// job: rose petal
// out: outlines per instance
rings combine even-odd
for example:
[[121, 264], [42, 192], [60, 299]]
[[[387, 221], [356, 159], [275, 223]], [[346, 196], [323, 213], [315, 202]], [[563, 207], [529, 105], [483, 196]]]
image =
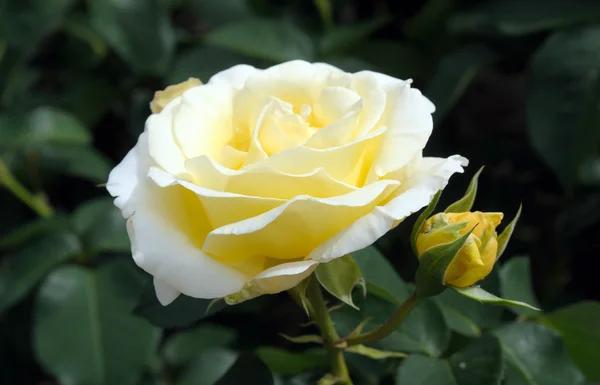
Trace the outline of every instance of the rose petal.
[[232, 88], [227, 86], [209, 85], [199, 86], [185, 92], [182, 97], [181, 103], [172, 110], [173, 133], [176, 141], [186, 158], [190, 158], [202, 155], [209, 155], [216, 159], [220, 157], [222, 149], [231, 139], [233, 135], [233, 129], [231, 125], [232, 101]]
[[366, 175], [370, 162], [365, 162], [363, 158], [374, 154], [379, 146], [387, 128], [383, 127], [366, 136], [341, 146], [322, 149], [315, 149], [301, 146], [288, 149], [280, 152], [260, 162], [248, 166], [246, 168], [269, 167], [288, 174], [305, 174], [319, 168], [324, 168], [334, 179], [353, 185], [361, 185]]
[[236, 88], [240, 88], [244, 86], [247, 78], [254, 73], [261, 71], [252, 66], [248, 65], [240, 64], [232, 67], [226, 70], [220, 72], [212, 76], [206, 84], [223, 85], [230, 85]]
[[166, 306], [173, 302], [181, 293], [172, 286], [154, 277], [153, 281], [156, 295], [161, 305]]
[[368, 214], [376, 206], [389, 197], [400, 184], [396, 181], [386, 180], [375, 183], [341, 196], [323, 199], [300, 196], [292, 199], [280, 206], [261, 215], [215, 229], [206, 238], [203, 250], [212, 255], [227, 255], [237, 259], [244, 259], [259, 256], [267, 256], [272, 258], [285, 259], [301, 258], [309, 254], [313, 249], [362, 216]]
[[200, 205], [208, 223], [212, 228], [216, 228], [240, 221], [244, 219], [262, 214], [285, 203], [284, 199], [254, 197], [209, 189], [177, 178], [153, 166], [149, 171], [148, 175], [159, 187], [180, 186], [192, 193], [197, 199], [196, 205]]
[[466, 159], [459, 156], [453, 156], [447, 159], [439, 158], [424, 158], [419, 168], [412, 177], [402, 183], [395, 193], [396, 196], [383, 206], [375, 207], [372, 212], [358, 219], [315, 249], [307, 257], [320, 262], [325, 262], [364, 248], [372, 244], [391, 229], [398, 225], [403, 219], [427, 205], [435, 193], [445, 187], [451, 175], [455, 173], [463, 173], [463, 167], [469, 163]]
[[284, 173], [268, 167], [262, 167], [250, 169], [234, 170], [223, 167], [208, 157], [204, 156], [188, 160], [185, 167], [193, 176], [197, 185], [213, 190], [226, 191], [230, 193], [265, 198], [290, 199], [299, 195], [305, 195], [320, 198], [342, 195], [357, 190], [354, 186], [338, 181], [330, 176], [324, 168], [318, 168], [308, 173], [295, 175]]
[[200, 203], [192, 192], [180, 186], [162, 188], [156, 185], [150, 180], [143, 180], [131, 198], [135, 212], [128, 220], [127, 226], [132, 245], [132, 254], [136, 264], [159, 280], [168, 284], [181, 293], [198, 298], [218, 298], [239, 291], [249, 277], [213, 259], [202, 252], [200, 248], [209, 229]]
[[144, 178], [150, 162], [147, 153], [148, 146], [146, 133], [142, 133], [139, 137], [136, 145], [114, 169], [110, 172], [106, 187], [111, 196], [115, 197], [114, 204], [121, 210], [124, 217], [127, 218], [132, 214], [132, 210], [126, 208], [134, 191], [140, 180]]
[[311, 260], [304, 261], [290, 262], [280, 264], [265, 270], [250, 281], [250, 284], [254, 286], [259, 291], [265, 294], [275, 294], [294, 287], [312, 273], [319, 263]]

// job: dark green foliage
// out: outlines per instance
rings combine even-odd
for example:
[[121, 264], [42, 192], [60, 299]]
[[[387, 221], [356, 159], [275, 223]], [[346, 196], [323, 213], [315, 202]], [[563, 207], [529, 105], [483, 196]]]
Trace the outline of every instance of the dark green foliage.
[[[600, 311], [596, 265], [600, 249], [600, 3], [595, 0], [479, 0], [375, 1], [353, 0], [0, 0], [0, 174], [7, 169], [39, 202], [48, 202], [54, 213], [41, 219], [0, 184], [0, 383], [42, 385], [313, 385], [330, 370], [324, 348], [314, 344], [293, 344], [280, 336], [316, 335], [303, 310], [285, 294], [270, 297], [266, 307], [260, 299], [227, 308], [223, 302], [181, 296], [165, 308], [157, 301], [151, 279], [133, 264], [124, 220], [103, 187], [110, 171], [126, 154], [143, 130], [153, 92], [193, 76], [205, 81], [221, 70], [243, 63], [263, 68], [292, 58], [326, 62], [349, 71], [373, 70], [408, 79], [437, 105], [434, 131], [424, 155], [447, 156], [457, 153], [470, 159], [469, 177], [483, 165], [475, 209], [505, 212], [504, 227], [522, 202], [524, 211], [496, 270], [480, 284], [487, 293], [543, 308], [543, 313], [524, 307], [506, 309], [474, 301], [451, 290], [423, 301], [391, 335], [370, 347], [411, 354], [406, 358], [375, 360], [350, 352], [346, 356], [355, 385], [580, 385], [600, 382]], [[327, 284], [329, 305], [355, 304], [331, 312], [342, 337], [362, 324], [366, 332], [378, 326], [411, 294], [418, 261], [411, 249], [410, 231], [418, 212], [377, 243], [319, 270], [319, 279]], [[437, 212], [463, 195], [469, 178], [456, 175], [440, 199]], [[336, 278], [334, 264], [345, 263], [352, 274]], [[365, 283], [368, 293], [352, 290], [356, 283]], [[439, 282], [430, 285], [430, 294], [440, 290]]]

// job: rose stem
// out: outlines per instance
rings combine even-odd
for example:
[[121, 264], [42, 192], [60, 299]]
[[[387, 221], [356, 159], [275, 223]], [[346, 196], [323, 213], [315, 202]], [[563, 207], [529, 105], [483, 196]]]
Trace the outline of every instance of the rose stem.
[[334, 345], [339, 338], [331, 319], [329, 312], [326, 306], [320, 286], [316, 277], [312, 277], [308, 285], [307, 292], [307, 296], [309, 300], [309, 310], [311, 317], [319, 326], [331, 363], [333, 375], [339, 378], [339, 384], [348, 385], [352, 385], [347, 366], [343, 355], [343, 351], [336, 348]]
[[5, 187], [40, 216], [44, 218], [52, 216], [53, 210], [43, 198], [33, 194], [22, 185], [14, 176], [10, 170], [0, 158], [0, 185]]
[[354, 346], [354, 345], [374, 343], [384, 338], [396, 330], [399, 326], [415, 307], [419, 301], [419, 297], [414, 293], [408, 297], [385, 323], [378, 328], [364, 334], [353, 337], [345, 337], [335, 342], [335, 346], [342, 347]]

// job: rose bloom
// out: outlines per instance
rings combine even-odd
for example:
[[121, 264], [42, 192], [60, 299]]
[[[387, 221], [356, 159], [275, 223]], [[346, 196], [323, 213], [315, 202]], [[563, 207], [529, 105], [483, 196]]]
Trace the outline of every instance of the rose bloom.
[[136, 145], [110, 174], [107, 188], [125, 217], [135, 263], [153, 276], [157, 297], [164, 306], [182, 294], [198, 298], [224, 298], [231, 304], [263, 294], [280, 292], [292, 288], [311, 273], [318, 265], [368, 246], [397, 225], [406, 217], [428, 204], [432, 196], [446, 185], [449, 177], [468, 163], [460, 156], [445, 158], [422, 157], [422, 151], [432, 131], [434, 105], [408, 82], [366, 70], [351, 74], [326, 64], [291, 61], [262, 70], [246, 65], [238, 65], [215, 75], [206, 83], [184, 83], [157, 94], [152, 106], [154, 113], [149, 117]]
[[[475, 212], [453, 213], [439, 213], [425, 221], [417, 237], [416, 244], [417, 251], [420, 257], [428, 250], [434, 247], [452, 242], [471, 231], [464, 244], [454, 257], [445, 273], [444, 282], [448, 286], [464, 287], [470, 286], [487, 277], [491, 272], [498, 257], [498, 245], [496, 228], [503, 218], [503, 213], [485, 213], [477, 211]], [[456, 224], [466, 224], [461, 228], [456, 230]]]

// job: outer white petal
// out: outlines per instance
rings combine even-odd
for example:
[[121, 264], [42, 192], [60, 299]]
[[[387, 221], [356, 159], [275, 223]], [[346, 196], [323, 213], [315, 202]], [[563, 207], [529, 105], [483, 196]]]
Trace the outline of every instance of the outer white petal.
[[360, 218], [311, 252], [307, 258], [321, 262], [325, 262], [361, 249], [370, 245], [390, 230], [396, 226], [405, 218], [428, 204], [435, 193], [445, 187], [451, 175], [455, 173], [461, 173], [468, 162], [465, 158], [458, 156], [453, 156], [447, 159], [435, 158], [424, 158], [417, 172], [408, 180], [403, 183], [399, 189], [396, 197], [383, 206], [375, 207], [372, 212]]
[[318, 265], [318, 262], [309, 260], [284, 263], [270, 268], [259, 274], [247, 283], [241, 291], [225, 298], [226, 302], [230, 304], [239, 303], [256, 297], [265, 294], [275, 294], [292, 288], [298, 284], [312, 273]]
[[240, 64], [218, 73], [212, 76], [207, 84], [216, 84], [231, 85], [234, 87], [239, 88], [243, 87], [245, 82], [248, 77], [254, 73], [262, 71], [250, 65]]
[[123, 160], [110, 172], [106, 187], [111, 196], [115, 197], [114, 203], [118, 208], [122, 210], [122, 214], [126, 218], [130, 216], [132, 212], [126, 208], [132, 194], [142, 178], [144, 178], [149, 166], [147, 139], [146, 133], [142, 133], [138, 139], [136, 146], [130, 150]]
[[202, 252], [194, 238], [209, 230], [200, 228], [206, 224], [201, 217], [202, 212], [200, 207], [190, 208], [188, 203], [195, 201], [187, 195], [192, 193], [179, 186], [161, 188], [146, 178], [131, 196], [134, 212], [127, 222], [127, 228], [131, 240], [133, 257], [136, 264], [159, 280], [171, 286], [176, 290], [186, 295], [198, 298], [218, 298], [240, 291], [248, 278], [232, 268], [218, 262]]
[[157, 298], [162, 305], [166, 306], [173, 302], [181, 293], [172, 286], [154, 277], [153, 284], [154, 282], [155, 291]]
[[306, 261], [301, 261], [285, 263], [272, 267], [264, 271], [249, 282], [264, 294], [272, 294], [287, 290], [295, 286], [301, 281], [310, 275], [318, 265], [318, 262], [310, 260], [304, 260]]

